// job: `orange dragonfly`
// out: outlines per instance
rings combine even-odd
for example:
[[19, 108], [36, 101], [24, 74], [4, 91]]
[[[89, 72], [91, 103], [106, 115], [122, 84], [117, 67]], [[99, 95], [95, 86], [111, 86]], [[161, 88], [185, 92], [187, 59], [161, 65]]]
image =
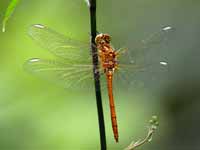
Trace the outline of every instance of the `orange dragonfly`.
[[[64, 86], [68, 88], [75, 87], [81, 85], [86, 85], [86, 87], [90, 87], [88, 81], [93, 79], [92, 68], [92, 57], [89, 51], [89, 44], [73, 40], [51, 29], [46, 26], [39, 24], [37, 24], [30, 27], [29, 34], [33, 40], [35, 40], [42, 47], [48, 50], [58, 58], [54, 60], [37, 58], [33, 58], [29, 60], [25, 63], [25, 69], [28, 71], [46, 79], [46, 78], [57, 82], [58, 83], [64, 84]], [[164, 41], [168, 35], [173, 29], [172, 27], [168, 26], [163, 28], [159, 31], [137, 44], [133, 51], [129, 51], [126, 49], [114, 49], [110, 42], [112, 38], [107, 34], [98, 34], [95, 40], [98, 52], [99, 62], [99, 68], [95, 68], [100, 72], [101, 75], [105, 74], [105, 76], [101, 76], [101, 81], [104, 77], [104, 82], [107, 82], [107, 87], [110, 106], [110, 112], [113, 132], [116, 143], [119, 137], [118, 132], [117, 122], [115, 108], [113, 93], [113, 79], [115, 80], [114, 83], [120, 82], [125, 77], [126, 84], [132, 83], [130, 82], [135, 73], [139, 72], [148, 66], [154, 64], [163, 66], [167, 66], [167, 62], [163, 61], [150, 62], [146, 61], [145, 53], [148, 53], [147, 49], [152, 49], [152, 47], [156, 45], [160, 45], [162, 41]], [[125, 76], [129, 76], [128, 78]]]

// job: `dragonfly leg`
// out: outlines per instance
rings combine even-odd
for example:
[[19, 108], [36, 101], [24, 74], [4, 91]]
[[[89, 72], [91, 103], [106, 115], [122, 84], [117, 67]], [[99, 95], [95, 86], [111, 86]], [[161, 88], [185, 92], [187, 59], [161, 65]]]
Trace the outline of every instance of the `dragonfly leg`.
[[128, 49], [126, 48], [121, 48], [115, 51], [116, 56], [120, 56], [118, 55], [122, 54], [126, 53]]

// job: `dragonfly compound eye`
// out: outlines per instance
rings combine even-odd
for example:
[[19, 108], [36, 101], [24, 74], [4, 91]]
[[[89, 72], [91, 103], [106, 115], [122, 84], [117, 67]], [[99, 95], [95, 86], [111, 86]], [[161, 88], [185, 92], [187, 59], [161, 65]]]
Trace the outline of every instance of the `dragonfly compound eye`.
[[95, 39], [95, 42], [97, 45], [102, 43], [102, 34], [98, 34]]
[[107, 34], [100, 34], [96, 36], [95, 41], [96, 44], [102, 44], [106, 43], [109, 44], [111, 39], [109, 35]]
[[111, 39], [110, 35], [106, 34], [104, 34], [104, 37], [103, 37], [106, 43], [110, 43]]

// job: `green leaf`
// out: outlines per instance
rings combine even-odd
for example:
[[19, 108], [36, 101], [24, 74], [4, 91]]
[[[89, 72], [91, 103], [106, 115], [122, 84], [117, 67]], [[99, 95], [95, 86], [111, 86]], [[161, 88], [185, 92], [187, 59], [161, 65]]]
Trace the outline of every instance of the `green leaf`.
[[3, 20], [3, 23], [2, 32], [6, 32], [5, 31], [6, 24], [9, 19], [14, 11], [19, 1], [20, 0], [11, 0], [11, 1], [8, 6], [5, 13]]

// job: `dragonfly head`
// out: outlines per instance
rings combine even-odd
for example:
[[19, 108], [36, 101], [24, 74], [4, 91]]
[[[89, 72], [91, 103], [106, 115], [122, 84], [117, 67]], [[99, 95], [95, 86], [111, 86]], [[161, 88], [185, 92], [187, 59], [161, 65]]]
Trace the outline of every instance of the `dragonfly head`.
[[98, 45], [101, 44], [99, 45], [106, 44], [110, 44], [111, 39], [110, 35], [101, 33], [102, 34], [98, 34], [95, 39], [95, 43]]

